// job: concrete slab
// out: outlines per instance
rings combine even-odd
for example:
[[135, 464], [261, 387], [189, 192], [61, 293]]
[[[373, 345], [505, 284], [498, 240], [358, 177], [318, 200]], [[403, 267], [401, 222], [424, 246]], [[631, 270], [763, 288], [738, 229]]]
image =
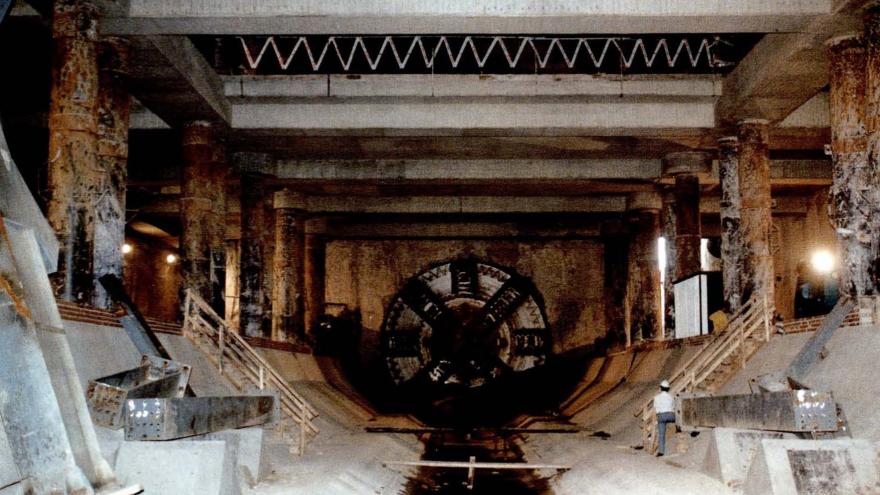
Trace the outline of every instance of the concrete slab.
[[880, 488], [876, 460], [877, 452], [875, 447], [870, 441], [854, 439], [816, 440], [764, 439], [743, 485], [743, 493], [747, 495], [849, 494], [862, 493], [877, 493]]
[[88, 388], [88, 381], [134, 368], [140, 364], [141, 356], [125, 332], [120, 328], [70, 321], [65, 321], [64, 325], [80, 381], [84, 390]]
[[135, 442], [126, 442], [121, 445], [115, 467], [118, 478], [125, 484], [142, 483], [147, 494], [233, 495], [238, 495], [240, 491], [231, 459], [227, 456], [225, 441], [209, 441]]
[[715, 428], [709, 435], [709, 444], [702, 471], [706, 474], [725, 483], [729, 487], [736, 488], [740, 487], [744, 481], [751, 465], [760, 446], [760, 441], [765, 438], [774, 439], [781, 439], [785, 437], [783, 433], [727, 428]]
[[159, 339], [163, 345], [175, 361], [191, 365], [192, 371], [189, 382], [190, 386], [198, 397], [232, 395], [238, 393], [226, 379], [220, 374], [215, 366], [202, 351], [197, 348], [186, 338], [180, 335], [164, 334], [158, 334]]
[[286, 381], [323, 381], [324, 377], [315, 359], [314, 354], [294, 353], [280, 350], [264, 348], [257, 348], [257, 350], [282, 376]]

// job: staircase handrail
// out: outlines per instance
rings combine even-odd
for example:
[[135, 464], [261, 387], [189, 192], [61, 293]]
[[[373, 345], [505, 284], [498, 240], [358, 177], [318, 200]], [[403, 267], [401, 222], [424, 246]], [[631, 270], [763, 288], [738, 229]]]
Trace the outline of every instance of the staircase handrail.
[[197, 294], [190, 289], [186, 289], [185, 295], [183, 332], [185, 336], [189, 332], [198, 332], [209, 338], [218, 347], [217, 364], [222, 374], [224, 359], [232, 361], [246, 377], [261, 389], [269, 385], [277, 390], [282, 411], [299, 424], [301, 432], [300, 452], [304, 449], [305, 432], [316, 436], [320, 431], [312, 420], [318, 416], [318, 412], [299, 394], [291, 386], [275, 368], [236, 332], [231, 330], [225, 319], [221, 317]]
[[[756, 295], [740, 307], [731, 317], [730, 322], [724, 330], [716, 334], [714, 338], [705, 344], [667, 379], [670, 384], [670, 392], [674, 395], [686, 390], [691, 391], [701, 383], [728, 357], [743, 346], [746, 340], [759, 329], [764, 329], [764, 340], [769, 340], [770, 332], [770, 316], [772, 310], [767, 303], [766, 297], [759, 301]], [[646, 401], [635, 415], [649, 422], [653, 412], [653, 398]]]

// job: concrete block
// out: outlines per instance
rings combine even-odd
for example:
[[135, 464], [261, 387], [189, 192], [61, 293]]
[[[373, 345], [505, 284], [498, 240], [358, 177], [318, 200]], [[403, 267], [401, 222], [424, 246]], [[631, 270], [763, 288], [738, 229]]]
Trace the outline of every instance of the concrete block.
[[9, 494], [18, 493], [10, 490], [22, 479], [18, 467], [13, 457], [3, 425], [2, 419], [0, 419], [0, 487], [10, 487], [8, 488], [0, 488], [0, 495], [7, 495], [7, 489]]
[[124, 429], [112, 430], [95, 424], [95, 431], [102, 455], [111, 465], [115, 464], [117, 454], [118, 454], [120, 447], [124, 441]]
[[216, 440], [226, 442], [226, 456], [231, 460], [237, 480], [246, 482], [249, 487], [264, 479], [267, 471], [266, 449], [263, 448], [265, 431], [262, 427], [246, 428], [217, 432], [193, 438], [197, 441], [208, 440]]
[[714, 428], [709, 438], [709, 444], [702, 470], [706, 474], [723, 482], [728, 486], [735, 488], [741, 486], [760, 447], [760, 441], [767, 438], [772, 439], [780, 439], [785, 438], [783, 433], [727, 428]]
[[870, 441], [858, 439], [810, 440], [772, 439], [762, 439], [760, 447], [742, 488], [745, 495], [853, 494], [860, 493], [878, 493], [880, 486], [876, 461], [877, 452], [875, 447]]
[[115, 468], [118, 479], [128, 485], [138, 483], [144, 486], [145, 493], [152, 494], [227, 495], [240, 495], [240, 488], [237, 482], [231, 458], [226, 455], [226, 444], [222, 441], [202, 441], [140, 442], [125, 442], [120, 446]]

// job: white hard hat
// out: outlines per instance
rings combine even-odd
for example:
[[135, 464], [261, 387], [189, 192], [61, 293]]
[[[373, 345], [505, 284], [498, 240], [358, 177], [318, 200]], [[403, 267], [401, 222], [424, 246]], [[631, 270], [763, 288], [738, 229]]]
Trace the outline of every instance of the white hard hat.
[[660, 386], [662, 388], [669, 388], [670, 386], [669, 382], [668, 381], [664, 379], [665, 380], [661, 381]]

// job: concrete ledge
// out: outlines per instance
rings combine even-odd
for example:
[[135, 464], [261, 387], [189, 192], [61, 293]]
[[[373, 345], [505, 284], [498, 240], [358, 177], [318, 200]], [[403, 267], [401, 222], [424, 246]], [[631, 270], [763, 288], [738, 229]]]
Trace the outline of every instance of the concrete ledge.
[[747, 495], [788, 495], [828, 493], [837, 494], [876, 493], [880, 487], [877, 469], [877, 452], [874, 444], [866, 440], [848, 439], [820, 440], [785, 440], [763, 439], [761, 445], [743, 486], [743, 493]]
[[734, 488], [740, 487], [743, 483], [758, 451], [761, 446], [760, 442], [764, 439], [784, 439], [784, 433], [767, 432], [729, 428], [715, 428], [711, 433], [710, 442], [702, 470], [706, 474], [720, 480], [728, 486]]
[[125, 442], [120, 447], [115, 468], [118, 479], [127, 484], [139, 483], [145, 487], [145, 493], [158, 494], [238, 495], [241, 491], [236, 478], [234, 469], [229, 469], [229, 460], [226, 450], [226, 443], [222, 441], [173, 441], [171, 442]]

